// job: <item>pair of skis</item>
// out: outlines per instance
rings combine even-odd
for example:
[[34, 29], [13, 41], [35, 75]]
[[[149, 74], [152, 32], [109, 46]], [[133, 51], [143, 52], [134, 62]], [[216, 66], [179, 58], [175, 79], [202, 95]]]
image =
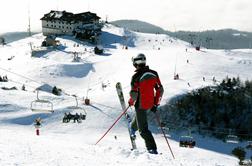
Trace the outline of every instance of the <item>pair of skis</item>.
[[[132, 150], [136, 149], [135, 137], [132, 136], [131, 130], [131, 126], [130, 124], [132, 120], [130, 116], [129, 116], [127, 112], [126, 111], [124, 115], [126, 119], [128, 124], [127, 125], [129, 134], [132, 147]], [[122, 110], [126, 110], [126, 106], [123, 94], [122, 87], [120, 82], [119, 81], [116, 85], [116, 89], [120, 102], [122, 109]]]
[[120, 82], [119, 82], [116, 84], [116, 88], [118, 96], [120, 101], [121, 106], [123, 110], [123, 111], [120, 115], [111, 126], [102, 136], [95, 144], [96, 145], [101, 141], [112, 128], [121, 118], [122, 116], [126, 116], [125, 117], [127, 121], [128, 125], [127, 124], [129, 134], [132, 147], [132, 150], [136, 149], [137, 147], [136, 148], [135, 138], [131, 136], [131, 132], [130, 125], [131, 119], [129, 115], [127, 114], [127, 110], [128, 110], [130, 106], [126, 107], [126, 106], [123, 94], [122, 87]]

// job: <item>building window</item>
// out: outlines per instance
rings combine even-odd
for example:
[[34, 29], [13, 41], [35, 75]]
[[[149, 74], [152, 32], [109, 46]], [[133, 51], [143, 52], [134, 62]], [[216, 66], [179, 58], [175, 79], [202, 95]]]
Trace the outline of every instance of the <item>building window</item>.
[[61, 28], [61, 26], [58, 27]]

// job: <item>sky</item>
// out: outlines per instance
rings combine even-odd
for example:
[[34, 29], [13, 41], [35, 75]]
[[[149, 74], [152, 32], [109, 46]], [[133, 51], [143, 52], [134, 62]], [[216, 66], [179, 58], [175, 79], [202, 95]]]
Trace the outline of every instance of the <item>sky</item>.
[[172, 31], [183, 30], [198, 31], [229, 28], [252, 32], [252, 1], [250, 0], [129, 0], [125, 1], [119, 0], [7, 0], [1, 2], [0, 9], [0, 22], [1, 20], [0, 32], [22, 31], [26, 31], [28, 27], [28, 17], [30, 14], [31, 26], [31, 31], [41, 31], [41, 23], [40, 18], [51, 10], [65, 10], [69, 12], [77, 13], [89, 11], [96, 13], [104, 20], [108, 17], [108, 21], [120, 20], [121, 19], [135, 19], [147, 22], [161, 27], [166, 30]]

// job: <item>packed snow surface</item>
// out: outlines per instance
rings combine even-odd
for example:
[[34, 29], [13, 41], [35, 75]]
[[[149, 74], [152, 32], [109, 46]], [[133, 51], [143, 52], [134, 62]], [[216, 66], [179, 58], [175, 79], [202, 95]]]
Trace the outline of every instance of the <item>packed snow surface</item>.
[[[217, 139], [195, 135], [196, 143], [196, 148], [180, 148], [178, 141], [181, 133], [167, 131], [169, 142], [176, 159], [173, 159], [165, 140], [154, 119], [150, 119], [150, 128], [154, 135], [158, 147], [159, 155], [153, 155], [146, 152], [143, 140], [138, 133], [136, 141], [138, 149], [132, 151], [128, 134], [126, 121], [123, 117], [101, 141], [95, 146], [96, 141], [100, 138], [113, 123], [122, 111], [115, 89], [115, 85], [118, 81], [122, 83], [125, 99], [129, 99], [130, 80], [135, 70], [130, 59], [139, 53], [144, 53], [147, 58], [147, 64], [159, 73], [160, 78], [165, 90], [161, 105], [165, 104], [170, 98], [207, 85], [213, 85], [213, 76], [218, 82], [227, 77], [239, 77], [243, 80], [252, 79], [252, 50], [208, 50], [203, 48], [198, 52], [187, 43], [170, 37], [166, 35], [137, 33], [109, 25], [105, 25], [99, 44], [104, 48], [104, 53], [100, 55], [93, 54], [93, 45], [65, 36], [56, 38], [61, 42], [60, 47], [43, 49], [40, 46], [45, 37], [41, 33], [0, 47], [0, 76], [8, 76], [9, 82], [0, 82], [0, 87], [11, 88], [16, 86], [17, 90], [0, 90], [0, 166], [57, 166], [79, 165], [84, 166], [124, 165], [187, 166], [233, 166], [238, 165], [238, 159], [231, 155], [231, 151], [238, 144], [227, 144]], [[78, 106], [85, 110], [87, 114], [86, 120], [81, 123], [61, 123], [65, 112], [84, 111], [75, 109], [76, 103], [73, 94], [77, 96]], [[31, 102], [37, 99], [37, 89], [39, 89], [38, 98], [53, 103], [54, 113], [37, 113], [31, 111]], [[39, 137], [35, 133], [34, 120], [39, 117], [43, 118]], [[54, 86], [63, 90], [61, 97], [49, 93]], [[83, 105], [85, 97], [90, 99], [91, 105]], [[173, 80], [174, 73], [179, 73], [180, 80]], [[35, 56], [31, 57], [31, 48], [36, 51]], [[131, 115], [135, 112], [133, 108], [128, 110]], [[22, 85], [25, 85], [26, 91], [21, 90]], [[123, 49], [126, 44], [129, 49]], [[73, 57], [78, 54], [78, 58]]]

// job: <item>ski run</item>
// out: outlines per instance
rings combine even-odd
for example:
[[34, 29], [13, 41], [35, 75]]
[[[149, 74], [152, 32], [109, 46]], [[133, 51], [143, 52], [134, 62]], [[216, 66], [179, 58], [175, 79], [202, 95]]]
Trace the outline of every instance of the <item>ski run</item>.
[[[94, 46], [69, 37], [57, 37], [61, 44], [57, 49], [52, 48], [42, 51], [40, 47], [45, 37], [40, 33], [8, 44], [0, 47], [0, 76], [8, 76], [8, 82], [0, 82], [0, 166], [68, 166], [72, 165], [79, 166], [129, 165], [162, 166], [238, 166], [238, 159], [230, 154], [232, 149], [239, 145], [242, 146], [246, 143], [228, 144], [211, 137], [205, 137], [194, 134], [197, 143], [195, 148], [180, 148], [178, 141], [181, 133], [171, 132], [167, 133], [170, 145], [174, 153], [175, 159], [171, 155], [162, 133], [159, 129], [155, 119], [150, 120], [150, 128], [155, 138], [160, 156], [147, 153], [143, 140], [137, 132], [135, 141], [138, 149], [132, 150], [127, 127], [127, 121], [123, 116], [118, 122], [102, 140], [95, 146], [96, 142], [113, 123], [123, 111], [118, 98], [115, 86], [117, 82], [121, 82], [125, 100], [129, 99], [130, 81], [134, 71], [131, 60], [132, 56], [143, 53], [147, 56], [147, 65], [158, 72], [164, 88], [164, 94], [161, 105], [165, 104], [170, 98], [207, 85], [213, 85], [212, 77], [219, 81], [227, 77], [239, 77], [243, 80], [252, 79], [252, 50], [209, 50], [203, 48], [197, 52], [190, 44], [162, 34], [147, 34], [128, 31], [124, 29], [107, 24], [102, 30], [101, 42], [105, 53], [99, 56], [93, 53]], [[39, 99], [48, 101], [53, 104], [54, 113], [37, 113], [31, 111], [31, 102], [37, 100], [37, 95]], [[80, 111], [86, 110], [86, 119], [79, 123], [70, 122], [62, 123], [64, 113]], [[42, 120], [42, 125], [39, 129], [40, 134], [36, 136], [36, 130], [33, 123], [39, 116]], [[48, 92], [55, 86], [65, 92], [59, 97]], [[40, 51], [35, 57], [31, 57], [31, 49]], [[174, 72], [179, 73], [180, 80], [173, 80]], [[135, 112], [131, 107], [127, 112], [132, 116]], [[74, 61], [74, 52], [78, 53], [79, 59]], [[84, 105], [85, 99], [89, 99], [91, 105]], [[35, 89], [39, 87], [44, 90], [37, 94]], [[20, 90], [24, 83], [26, 91]], [[16, 86], [17, 90], [6, 90]], [[129, 49], [122, 49], [126, 43]], [[78, 103], [72, 95], [77, 95]], [[205, 81], [201, 80], [204, 76]]]

